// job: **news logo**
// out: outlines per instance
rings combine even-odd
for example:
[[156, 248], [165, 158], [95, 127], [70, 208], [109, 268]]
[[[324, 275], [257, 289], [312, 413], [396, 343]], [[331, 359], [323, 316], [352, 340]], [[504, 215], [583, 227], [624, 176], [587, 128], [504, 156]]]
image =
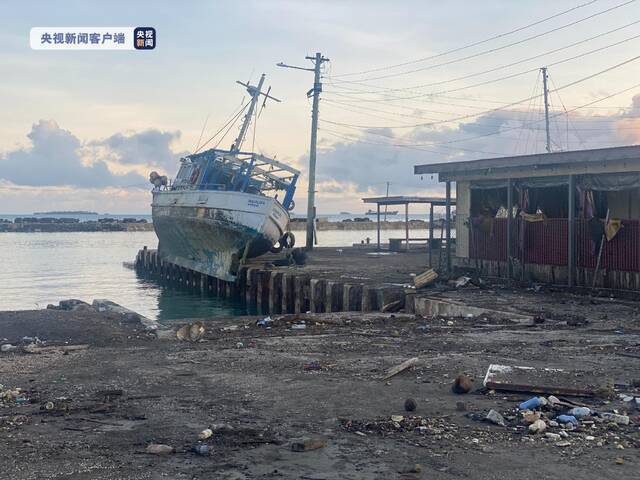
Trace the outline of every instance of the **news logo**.
[[151, 27], [33, 27], [30, 31], [30, 44], [32, 49], [37, 50], [154, 50], [157, 43], [157, 34], [155, 28]]
[[156, 44], [156, 32], [155, 28], [151, 27], [136, 27], [134, 30], [134, 45], [135, 49], [142, 50], [150, 50], [155, 48]]

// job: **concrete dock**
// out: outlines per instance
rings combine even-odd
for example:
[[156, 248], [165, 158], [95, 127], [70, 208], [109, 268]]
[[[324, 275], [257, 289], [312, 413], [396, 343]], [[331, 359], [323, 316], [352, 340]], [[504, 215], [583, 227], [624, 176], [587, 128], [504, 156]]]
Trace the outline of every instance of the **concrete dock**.
[[[144, 248], [137, 253], [134, 267], [144, 275], [159, 281], [226, 298], [244, 299], [250, 310], [263, 314], [293, 313], [310, 312], [314, 313], [352, 311], [383, 311], [387, 305], [400, 300], [400, 307], [411, 312], [415, 290], [409, 288], [413, 283], [413, 276], [429, 269], [429, 256], [423, 251], [393, 252], [374, 252], [356, 247], [330, 248], [315, 248], [308, 256], [305, 265], [278, 267], [272, 263], [278, 256], [266, 255], [253, 260], [241, 267], [235, 282], [228, 282], [163, 261], [155, 250]], [[438, 255], [433, 255], [434, 261], [438, 261]]]

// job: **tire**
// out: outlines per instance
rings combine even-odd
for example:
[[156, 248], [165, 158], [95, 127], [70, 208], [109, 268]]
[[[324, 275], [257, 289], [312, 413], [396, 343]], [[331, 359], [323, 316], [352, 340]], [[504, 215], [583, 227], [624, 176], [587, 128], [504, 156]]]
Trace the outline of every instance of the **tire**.
[[284, 246], [281, 238], [276, 244], [274, 244], [269, 251], [272, 253], [276, 254], [281, 252], [284, 248]]
[[290, 249], [295, 245], [295, 237], [293, 233], [291, 232], [286, 232], [279, 241], [285, 248]]

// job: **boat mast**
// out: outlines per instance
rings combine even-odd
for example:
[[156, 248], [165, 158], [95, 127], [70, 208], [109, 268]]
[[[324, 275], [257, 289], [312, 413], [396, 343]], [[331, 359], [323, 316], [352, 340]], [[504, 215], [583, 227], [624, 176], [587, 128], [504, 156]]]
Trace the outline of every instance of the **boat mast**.
[[280, 100], [269, 95], [269, 89], [266, 94], [261, 91], [265, 78], [265, 74], [262, 74], [257, 86], [253, 86], [248, 83], [244, 83], [239, 81], [235, 82], [243, 86], [244, 86], [251, 97], [251, 101], [238, 136], [230, 149], [231, 153], [238, 153], [240, 150], [251, 122], [253, 115], [255, 111], [255, 107], [261, 94], [265, 97], [265, 104], [267, 98], [280, 102]]

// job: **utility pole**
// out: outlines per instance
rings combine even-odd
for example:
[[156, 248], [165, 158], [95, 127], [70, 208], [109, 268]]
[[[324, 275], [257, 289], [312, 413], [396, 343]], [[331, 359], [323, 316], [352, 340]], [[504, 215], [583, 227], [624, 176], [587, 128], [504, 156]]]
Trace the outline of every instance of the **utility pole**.
[[547, 82], [548, 78], [547, 71], [547, 67], [542, 67], [541, 70], [543, 78], [544, 101], [545, 107], [545, 115], [546, 137], [546, 151], [551, 154], [550, 124], [549, 126], [549, 108], [548, 87]]
[[314, 85], [312, 89], [307, 92], [307, 97], [313, 96], [312, 117], [308, 181], [308, 197], [307, 214], [306, 237], [306, 250], [312, 250], [314, 243], [315, 215], [315, 181], [316, 159], [316, 152], [318, 121], [319, 97], [322, 90], [321, 77], [321, 67], [323, 63], [330, 60], [324, 57], [318, 52], [312, 57], [308, 56], [304, 57], [314, 63], [314, 68], [307, 68], [288, 65], [281, 62], [276, 65], [282, 67], [310, 71], [314, 71]]

